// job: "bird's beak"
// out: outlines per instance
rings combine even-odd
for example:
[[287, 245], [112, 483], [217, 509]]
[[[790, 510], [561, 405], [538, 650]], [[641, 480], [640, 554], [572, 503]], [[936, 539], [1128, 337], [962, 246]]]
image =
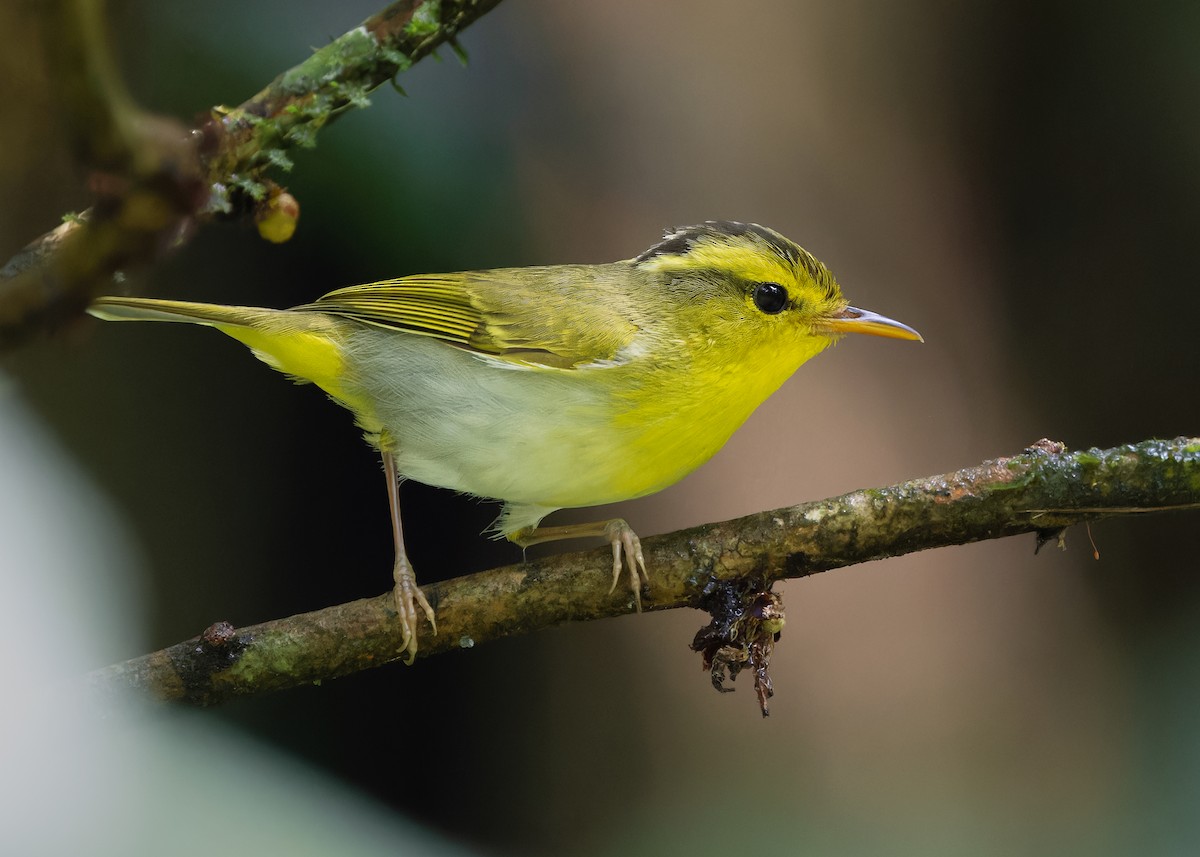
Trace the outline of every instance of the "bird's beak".
[[835, 334], [856, 333], [923, 342], [922, 336], [913, 328], [887, 317], [869, 311], [847, 306], [839, 312], [818, 322], [818, 327]]

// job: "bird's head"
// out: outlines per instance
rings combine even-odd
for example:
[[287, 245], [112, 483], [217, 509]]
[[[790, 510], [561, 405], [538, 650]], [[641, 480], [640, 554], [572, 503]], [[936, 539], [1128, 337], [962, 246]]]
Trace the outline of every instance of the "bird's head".
[[855, 333], [922, 341], [914, 329], [884, 316], [850, 306], [830, 271], [813, 255], [775, 231], [756, 224], [726, 221], [709, 221], [699, 225], [668, 231], [663, 240], [631, 261], [672, 298], [669, 302], [679, 316], [679, 334], [692, 341], [693, 351], [710, 350], [729, 358], [770, 353], [787, 374], [843, 335]]

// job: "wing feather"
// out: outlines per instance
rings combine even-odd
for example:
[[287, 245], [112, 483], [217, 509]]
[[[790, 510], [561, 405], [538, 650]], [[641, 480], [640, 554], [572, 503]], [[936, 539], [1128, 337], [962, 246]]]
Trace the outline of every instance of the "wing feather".
[[619, 360], [618, 352], [632, 341], [640, 326], [630, 296], [620, 287], [619, 273], [608, 266], [559, 266], [544, 268], [507, 269], [442, 275], [418, 275], [343, 288], [329, 293], [311, 303], [293, 308], [296, 312], [322, 312], [376, 326], [434, 338], [519, 365], [569, 369]]

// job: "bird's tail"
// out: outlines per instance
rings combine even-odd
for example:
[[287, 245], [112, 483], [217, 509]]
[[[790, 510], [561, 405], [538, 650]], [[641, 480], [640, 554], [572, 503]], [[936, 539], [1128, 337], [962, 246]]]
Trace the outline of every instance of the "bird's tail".
[[107, 321], [159, 321], [191, 323], [212, 326], [256, 327], [280, 311], [255, 308], [180, 301], [132, 297], [99, 297], [88, 309], [89, 314]]
[[248, 346], [261, 361], [299, 381], [313, 382], [354, 410], [356, 404], [344, 388], [345, 362], [341, 347], [340, 322], [323, 313], [305, 312], [132, 297], [100, 297], [88, 309], [89, 314], [107, 321], [160, 321], [190, 323], [213, 327]]

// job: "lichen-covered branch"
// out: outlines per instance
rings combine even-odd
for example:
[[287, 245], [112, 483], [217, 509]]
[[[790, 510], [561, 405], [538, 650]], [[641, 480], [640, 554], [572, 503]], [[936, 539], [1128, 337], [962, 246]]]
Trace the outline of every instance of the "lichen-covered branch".
[[268, 86], [235, 109], [217, 108], [209, 122], [202, 127], [210, 153], [205, 159], [209, 178], [218, 191], [212, 206], [224, 209], [229, 201], [220, 194], [229, 188], [241, 190], [256, 199], [264, 193], [258, 171], [267, 166], [291, 167], [286, 150], [294, 146], [311, 148], [319, 130], [349, 109], [369, 105], [368, 94], [447, 42], [458, 50], [456, 36], [465, 27], [498, 4], [498, 0], [403, 0], [392, 4], [275, 79]]
[[289, 148], [314, 146], [318, 131], [351, 108], [368, 105], [368, 93], [446, 43], [458, 51], [456, 35], [501, 0], [399, 0], [309, 57], [236, 108], [215, 108], [208, 120], [191, 130], [171, 119], [147, 114], [135, 107], [113, 69], [96, 0], [46, 0], [40, 8], [51, 49], [51, 74], [66, 110], [66, 123], [76, 155], [93, 173], [91, 183], [97, 198], [92, 209], [34, 240], [0, 269], [0, 351], [79, 314], [95, 296], [111, 289], [115, 273], [150, 261], [187, 240], [198, 221], [254, 211], [274, 198], [276, 188], [265, 175], [270, 168], [290, 168]]
[[[651, 581], [643, 601], [648, 611], [699, 605], [705, 586], [713, 579], [773, 580], [796, 577], [920, 550], [1032, 532], [1044, 539], [1075, 523], [1120, 515], [1200, 508], [1200, 437], [1150, 441], [1109, 449], [1068, 453], [1046, 440], [1019, 454], [959, 471], [689, 529], [642, 540]], [[391, 593], [237, 630], [220, 622], [199, 638], [90, 674], [92, 686], [113, 693], [135, 690], [157, 698], [206, 705], [232, 698], [337, 677], [397, 660], [403, 655]], [[427, 624], [421, 630], [421, 658], [570, 621], [597, 619], [633, 611], [628, 592], [609, 594], [611, 554], [606, 550], [557, 556], [458, 578], [424, 587], [437, 612], [439, 634], [433, 637]]]

